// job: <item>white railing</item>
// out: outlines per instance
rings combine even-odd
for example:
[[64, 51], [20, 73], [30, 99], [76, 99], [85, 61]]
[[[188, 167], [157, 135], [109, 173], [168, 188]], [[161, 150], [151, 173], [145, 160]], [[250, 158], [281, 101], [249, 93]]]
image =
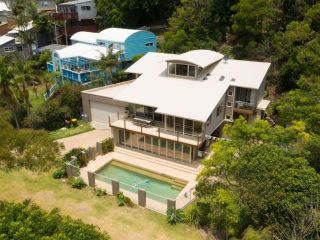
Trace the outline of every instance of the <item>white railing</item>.
[[235, 107], [237, 108], [248, 107], [252, 107], [255, 105], [252, 103], [241, 101], [235, 101]]

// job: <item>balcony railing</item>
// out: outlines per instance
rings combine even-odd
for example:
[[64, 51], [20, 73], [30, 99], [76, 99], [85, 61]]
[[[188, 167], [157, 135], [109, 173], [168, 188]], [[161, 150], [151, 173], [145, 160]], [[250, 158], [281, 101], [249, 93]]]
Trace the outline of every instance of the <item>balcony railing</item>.
[[63, 67], [62, 72], [62, 74], [63, 78], [64, 78], [79, 82], [79, 83], [83, 83], [87, 82], [91, 80], [90, 77], [91, 74], [94, 74], [95, 76], [99, 74], [100, 70], [82, 70], [80, 69], [75, 71], [68, 69], [64, 69]]
[[74, 20], [77, 20], [78, 18], [78, 13], [49, 13], [49, 16], [50, 20], [55, 21]]
[[203, 140], [203, 134], [199, 133], [200, 134], [184, 134], [180, 132], [168, 129], [162, 127], [156, 126], [150, 120], [150, 123], [146, 121], [138, 121], [134, 118], [130, 117], [126, 114], [117, 113], [109, 116], [109, 125], [113, 127], [120, 128], [125, 130], [132, 131], [144, 134], [166, 139], [183, 143], [199, 147]]
[[254, 110], [254, 104], [252, 103], [241, 101], [235, 101], [234, 107], [234, 111], [246, 114], [252, 114]]

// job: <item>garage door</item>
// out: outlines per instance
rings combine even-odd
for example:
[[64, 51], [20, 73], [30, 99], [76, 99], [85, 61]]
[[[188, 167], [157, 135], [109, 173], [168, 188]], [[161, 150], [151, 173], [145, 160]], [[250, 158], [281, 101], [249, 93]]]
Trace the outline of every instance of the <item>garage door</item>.
[[103, 103], [92, 101], [90, 103], [91, 110], [92, 124], [97, 128], [109, 128], [108, 120], [110, 115], [113, 119], [115, 115], [116, 117], [117, 112], [122, 113], [124, 113], [125, 110], [124, 107], [117, 106], [110, 104]]

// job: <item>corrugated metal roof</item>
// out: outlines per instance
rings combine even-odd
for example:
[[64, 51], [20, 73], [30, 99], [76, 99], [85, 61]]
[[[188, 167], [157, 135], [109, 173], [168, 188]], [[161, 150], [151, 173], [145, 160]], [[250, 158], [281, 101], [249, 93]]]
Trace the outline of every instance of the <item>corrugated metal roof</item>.
[[15, 39], [15, 38], [9, 36], [3, 35], [5, 36], [0, 36], [0, 45], [2, 45], [11, 41]]
[[138, 30], [119, 28], [109, 28], [104, 30], [99, 33], [98, 38], [99, 40], [112, 41], [110, 42], [124, 43], [128, 37], [137, 32], [141, 31], [142, 30]]
[[74, 5], [83, 3], [88, 2], [93, 2], [93, 0], [74, 0], [76, 1], [71, 1], [59, 4], [60, 5]]

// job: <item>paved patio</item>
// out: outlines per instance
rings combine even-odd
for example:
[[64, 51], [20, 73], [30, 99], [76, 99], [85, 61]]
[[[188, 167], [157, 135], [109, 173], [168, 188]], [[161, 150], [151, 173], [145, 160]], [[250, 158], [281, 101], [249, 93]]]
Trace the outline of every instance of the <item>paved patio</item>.
[[57, 142], [64, 144], [65, 148], [66, 149], [61, 150], [61, 154], [63, 154], [69, 151], [73, 148], [85, 148], [92, 147], [96, 145], [96, 142], [101, 141], [109, 137], [111, 137], [111, 133], [110, 129], [96, 129], [91, 131], [80, 134], [73, 136], [57, 140]]

